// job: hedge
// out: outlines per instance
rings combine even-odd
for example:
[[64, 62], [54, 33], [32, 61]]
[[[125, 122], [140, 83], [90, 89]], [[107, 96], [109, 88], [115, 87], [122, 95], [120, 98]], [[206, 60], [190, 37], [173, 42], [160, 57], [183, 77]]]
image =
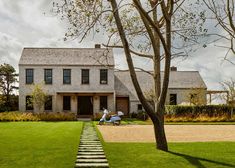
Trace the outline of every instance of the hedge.
[[165, 110], [167, 115], [183, 116], [190, 115], [194, 116], [205, 115], [212, 117], [213, 116], [222, 116], [226, 115], [231, 116], [232, 110], [235, 114], [235, 107], [227, 105], [197, 105], [193, 106], [177, 105], [166, 105], [166, 110]]
[[0, 121], [75, 121], [77, 118], [75, 113], [67, 112], [66, 113], [60, 112], [37, 113], [21, 112], [2, 112], [4, 113], [0, 113]]

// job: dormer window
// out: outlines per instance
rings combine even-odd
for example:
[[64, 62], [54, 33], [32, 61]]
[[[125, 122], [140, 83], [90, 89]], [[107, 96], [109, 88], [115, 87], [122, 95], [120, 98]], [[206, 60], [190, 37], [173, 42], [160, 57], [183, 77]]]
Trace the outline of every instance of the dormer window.
[[100, 69], [100, 84], [108, 84], [108, 70], [106, 69]]

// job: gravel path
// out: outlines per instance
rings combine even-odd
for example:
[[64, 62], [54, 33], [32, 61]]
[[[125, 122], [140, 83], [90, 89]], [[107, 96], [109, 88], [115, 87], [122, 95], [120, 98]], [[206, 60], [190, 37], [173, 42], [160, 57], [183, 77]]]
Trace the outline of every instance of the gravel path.
[[[169, 142], [197, 142], [218, 141], [235, 141], [235, 125], [166, 125], [165, 127], [167, 138]], [[124, 125], [118, 126], [104, 125], [102, 126], [98, 126], [98, 128], [102, 134], [103, 137], [106, 142], [154, 142], [154, 133], [152, 125]]]

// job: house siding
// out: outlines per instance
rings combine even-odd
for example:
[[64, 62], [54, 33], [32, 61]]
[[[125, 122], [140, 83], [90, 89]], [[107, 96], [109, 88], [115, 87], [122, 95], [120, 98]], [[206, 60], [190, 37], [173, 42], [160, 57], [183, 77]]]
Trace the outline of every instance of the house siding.
[[[112, 66], [108, 68], [108, 84], [100, 84], [100, 70], [108, 67], [99, 66], [35, 66], [19, 65], [19, 88], [20, 86], [19, 95], [20, 95], [19, 100], [19, 107], [20, 111], [25, 111], [25, 96], [32, 94], [33, 84], [25, 84], [25, 69], [30, 69], [28, 68], [34, 69], [34, 84], [40, 84], [43, 86], [43, 90], [49, 95], [53, 95], [53, 111], [59, 112], [63, 110], [63, 95], [67, 94], [71, 96], [71, 111], [76, 113], [77, 109], [77, 101], [76, 97], [80, 92], [84, 94], [86, 92], [93, 96], [94, 96], [94, 112], [99, 110], [99, 96], [97, 99], [94, 95], [100, 92], [105, 93], [111, 93], [108, 96], [108, 105], [110, 110], [114, 110], [113, 100], [114, 92], [114, 71]], [[44, 69], [53, 69], [53, 84], [44, 84]], [[90, 69], [90, 77], [89, 75], [90, 80], [89, 84], [82, 84], [81, 79], [81, 69], [85, 69], [83, 68]], [[71, 69], [71, 84], [63, 84], [63, 69]], [[35, 107], [34, 112], [39, 111]]]

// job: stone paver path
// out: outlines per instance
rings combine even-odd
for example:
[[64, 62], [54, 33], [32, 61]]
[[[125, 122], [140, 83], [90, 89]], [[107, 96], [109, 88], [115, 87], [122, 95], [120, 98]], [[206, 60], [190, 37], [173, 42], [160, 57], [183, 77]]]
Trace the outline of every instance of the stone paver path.
[[78, 167], [100, 167], [98, 168], [105, 167], [105, 168], [109, 167], [109, 165], [105, 155], [103, 149], [102, 145], [98, 137], [95, 129], [92, 123], [93, 122], [84, 122], [84, 125], [83, 130], [81, 136], [80, 142], [79, 149], [76, 162], [75, 164], [75, 168]]

